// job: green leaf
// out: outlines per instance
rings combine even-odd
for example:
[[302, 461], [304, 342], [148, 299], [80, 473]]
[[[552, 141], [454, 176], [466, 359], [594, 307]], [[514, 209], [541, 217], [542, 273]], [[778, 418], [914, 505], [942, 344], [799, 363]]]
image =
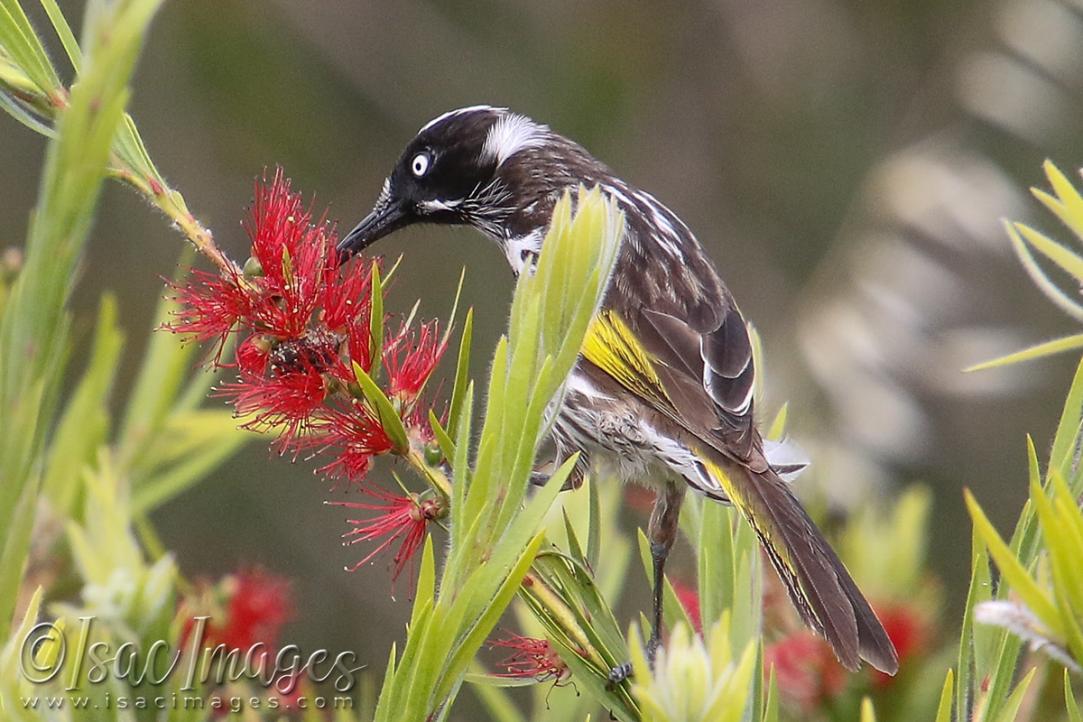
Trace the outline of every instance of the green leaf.
[[[120, 459], [129, 468], [137, 465], [143, 452], [148, 448], [175, 404], [179, 392], [191, 368], [198, 345], [191, 343], [185, 343], [176, 335], [159, 329], [169, 322], [180, 306], [168, 294], [159, 301], [152, 324], [152, 333], [125, 410], [119, 436]], [[191, 262], [192, 251], [185, 249], [178, 266], [184, 266]], [[175, 280], [180, 280], [183, 273], [179, 271]], [[213, 374], [206, 374], [209, 380]]]
[[380, 372], [382, 360], [384, 326], [386, 322], [383, 305], [384, 295], [383, 284], [380, 277], [379, 264], [374, 259], [371, 269], [370, 341], [371, 376], [376, 377]]
[[1011, 242], [1012, 247], [1024, 269], [1038, 288], [1057, 306], [1077, 320], [1083, 321], [1083, 307], [1061, 289], [1045, 272], [1035, 259], [1028, 246], [1022, 239], [1012, 223], [1005, 220], [1004, 225]]
[[587, 553], [587, 563], [591, 569], [597, 569], [600, 557], [602, 532], [600, 514], [600, 502], [597, 481], [592, 475], [585, 480], [588, 492], [588, 530]]
[[[3, 565], [4, 583], [0, 589], [0, 638], [5, 638], [18, 586], [9, 574], [22, 565], [26, 550], [24, 529], [33, 521], [32, 502], [41, 476], [35, 469], [43, 448], [45, 432], [53, 423], [63, 367], [68, 351], [68, 318], [67, 303], [105, 174], [111, 143], [121, 122], [128, 97], [127, 85], [148, 24], [161, 0], [132, 0], [111, 5], [87, 25], [88, 61], [57, 123], [57, 137], [49, 143], [39, 197], [28, 235], [24, 265], [0, 317], [0, 441], [0, 538], [4, 538]], [[17, 0], [0, 0], [0, 45], [47, 94], [58, 86], [54, 71]]]
[[40, 1], [52, 24], [74, 70], [79, 73], [82, 63], [82, 54], [78, 44], [64, 16], [55, 0], [40, 0]]
[[1022, 350], [968, 367], [963, 371], [970, 372], [992, 369], [1025, 362], [1065, 352], [1083, 348], [1083, 334], [1076, 334], [1040, 343]]
[[996, 722], [1015, 722], [1027, 691], [1038, 668], [1032, 668], [1024, 677], [1016, 687], [1006, 701], [1003, 708], [995, 718]]
[[454, 458], [455, 452], [455, 443], [449, 433], [441, 424], [434, 411], [430, 408], [428, 420], [436, 441], [443, 456], [448, 459]]
[[1020, 223], [1013, 224], [1025, 241], [1070, 275], [1083, 282], [1083, 258], [1066, 247], [1050, 239], [1027, 225]]
[[1057, 197], [1055, 199], [1040, 189], [1032, 188], [1032, 193], [1057, 215], [1060, 220], [1075, 233], [1078, 238], [1083, 239], [1083, 199], [1070, 181], [1048, 158], [1043, 164], [1043, 168]]
[[[1081, 422], [1083, 422], [1083, 359], [1081, 359], [1072, 381], [1056, 431], [1049, 458], [1050, 473], [1054, 468], [1067, 478], [1072, 478], [1073, 451], [1080, 434]], [[1071, 489], [1077, 497], [1083, 493], [1083, 476], [1080, 476]]]
[[1083, 722], [1083, 717], [1075, 699], [1071, 683], [1071, 678], [1069, 670], [1064, 669], [1064, 693], [1066, 708], [1068, 714], [1069, 722]]
[[[596, 192], [581, 194], [576, 218], [567, 225], [553, 224], [535, 273], [520, 276], [513, 301], [508, 338], [498, 342], [492, 364], [485, 418], [472, 469], [468, 467], [470, 384], [457, 417], [452, 508], [452, 539], [435, 603], [422, 626], [410, 630], [405, 651], [379, 699], [377, 720], [438, 718], [445, 716], [472, 659], [514, 595], [543, 541], [541, 524], [577, 460], [575, 456], [564, 461], [545, 486], [526, 497], [532, 465], [542, 435], [544, 414], [574, 363], [589, 321], [601, 298], [620, 240], [620, 217], [615, 205]], [[363, 392], [383, 418], [390, 404], [362, 371], [357, 376]], [[570, 199], [566, 198], [555, 216], [570, 219]]]
[[0, 0], [0, 46], [21, 68], [46, 95], [53, 93], [60, 87], [60, 81], [50, 61], [43, 45], [33, 29], [18, 0]]
[[353, 367], [354, 373], [365, 399], [372, 405], [384, 430], [394, 445], [396, 453], [406, 453], [409, 449], [409, 439], [404, 425], [398, 413], [382, 390], [364, 370], [360, 365], [354, 362]]
[[76, 512], [83, 468], [94, 461], [99, 447], [106, 442], [109, 430], [108, 397], [113, 383], [124, 338], [116, 324], [117, 313], [115, 299], [109, 294], [102, 299], [94, 342], [87, 367], [79, 384], [61, 416], [46, 458], [46, 468], [42, 488], [62, 519]]
[[952, 722], [953, 680], [954, 682], [953, 670], [949, 668], [946, 675], [939, 702], [938, 709], [934, 722]]
[[1035, 583], [1023, 565], [996, 531], [970, 492], [967, 489], [964, 493], [967, 507], [977, 532], [985, 543], [1005, 580], [1024, 602], [1050, 630], [1060, 635], [1064, 633], [1059, 615], [1053, 602], [1042, 588]]
[[469, 372], [472, 337], [473, 308], [469, 308], [467, 312], [463, 326], [458, 353], [452, 393], [448, 413], [448, 433], [451, 437], [455, 436], [459, 423], [462, 410], [463, 395], [469, 380]]

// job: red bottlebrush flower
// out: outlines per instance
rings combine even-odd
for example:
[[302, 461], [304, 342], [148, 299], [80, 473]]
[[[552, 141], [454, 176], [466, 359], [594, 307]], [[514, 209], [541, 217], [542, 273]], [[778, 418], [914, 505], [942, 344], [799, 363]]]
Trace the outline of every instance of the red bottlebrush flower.
[[842, 693], [847, 683], [846, 671], [838, 664], [828, 644], [807, 630], [800, 630], [775, 643], [767, 646], [764, 651], [764, 664], [767, 669], [774, 668], [779, 690], [784, 697], [808, 714]]
[[330, 502], [334, 506], [378, 512], [377, 516], [367, 519], [350, 519], [346, 521], [355, 527], [343, 535], [347, 545], [383, 539], [369, 554], [348, 569], [354, 572], [397, 541], [401, 542], [393, 558], [394, 573], [392, 579], [397, 579], [407, 563], [420, 547], [425, 537], [429, 523], [443, 516], [444, 512], [434, 499], [420, 499], [415, 495], [400, 497], [379, 489], [372, 489], [365, 492], [378, 499], [381, 503], [357, 502]]
[[491, 648], [503, 648], [512, 650], [512, 654], [497, 664], [504, 672], [498, 672], [495, 676], [510, 678], [532, 678], [539, 682], [552, 679], [559, 685], [567, 682], [570, 676], [570, 670], [553, 648], [548, 640], [532, 638], [513, 634], [505, 638], [488, 642]]
[[283, 625], [290, 619], [292, 612], [288, 581], [260, 570], [248, 570], [234, 576], [235, 588], [229, 602], [227, 623], [215, 631], [220, 642], [231, 648], [245, 649], [261, 641], [270, 648], [276, 647], [279, 633]]
[[693, 587], [678, 581], [673, 581], [672, 584], [676, 597], [691, 621], [695, 631], [702, 636], [702, 625], [700, 603], [697, 590]]
[[[367, 473], [373, 456], [394, 451], [385, 429], [359, 401], [353, 364], [371, 372], [374, 363], [371, 331], [373, 266], [367, 261], [342, 262], [336, 250], [336, 228], [322, 218], [315, 220], [279, 168], [270, 179], [257, 180], [254, 200], [244, 226], [251, 242], [251, 255], [242, 273], [228, 270], [221, 276], [195, 270], [185, 284], [174, 287], [181, 306], [171, 329], [195, 335], [199, 340], [219, 339], [219, 354], [229, 332], [241, 334], [233, 364], [223, 364], [217, 356], [214, 364], [237, 367], [240, 377], [217, 388], [218, 395], [229, 398], [247, 429], [278, 432], [277, 448], [335, 453], [334, 460], [318, 471], [355, 480]], [[404, 328], [396, 335], [383, 333], [386, 387], [407, 424], [417, 421], [418, 436], [427, 441], [426, 411], [416, 401], [447, 347], [435, 322], [412, 329]]]
[[281, 627], [292, 617], [292, 605], [288, 580], [258, 569], [242, 571], [224, 578], [214, 587], [204, 587], [200, 595], [184, 602], [181, 608], [186, 617], [181, 637], [181, 647], [186, 646], [192, 629], [194, 616], [209, 616], [202, 643], [204, 648], [221, 644], [230, 649], [247, 650], [258, 643], [264, 645], [269, 654], [276, 648]]
[[383, 362], [388, 374], [390, 395], [411, 400], [416, 398], [435, 369], [447, 347], [446, 340], [440, 338], [438, 323], [434, 321], [422, 325], [415, 331], [404, 328], [393, 338], [384, 345]]

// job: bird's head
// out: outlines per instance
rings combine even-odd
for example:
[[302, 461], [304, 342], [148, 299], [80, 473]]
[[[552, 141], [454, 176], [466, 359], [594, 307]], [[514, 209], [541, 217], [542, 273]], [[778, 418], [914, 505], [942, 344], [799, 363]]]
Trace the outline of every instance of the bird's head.
[[546, 225], [553, 201], [565, 187], [590, 178], [584, 178], [597, 164], [583, 149], [528, 118], [503, 108], [475, 106], [448, 112], [427, 123], [409, 143], [386, 180], [372, 211], [340, 241], [339, 251], [354, 254], [396, 230], [415, 223], [468, 224], [499, 240], [522, 236]]

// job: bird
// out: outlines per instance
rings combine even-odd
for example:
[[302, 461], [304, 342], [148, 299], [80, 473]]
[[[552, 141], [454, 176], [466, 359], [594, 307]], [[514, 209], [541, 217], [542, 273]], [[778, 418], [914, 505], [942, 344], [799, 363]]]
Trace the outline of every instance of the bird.
[[[408, 143], [385, 181], [372, 209], [339, 243], [338, 252], [349, 257], [403, 227], [421, 223], [472, 226], [498, 245], [516, 276], [530, 270], [538, 257], [558, 199], [580, 187], [598, 187], [625, 215], [624, 233], [613, 270], [570, 376], [550, 433], [558, 463], [578, 451], [570, 486], [578, 486], [593, 468], [654, 489], [655, 499], [647, 527], [653, 570], [653, 625], [646, 649], [651, 660], [661, 643], [664, 567], [677, 536], [680, 511], [686, 490], [735, 507], [754, 531], [804, 623], [827, 641], [842, 666], [856, 671], [863, 661], [886, 674], [896, 674], [899, 657], [883, 626], [840, 559], [804, 510], [784, 476], [793, 469], [774, 461], [757, 427], [753, 396], [756, 370], [747, 322], [707, 254], [686, 223], [652, 195], [622, 180], [579, 144], [520, 113], [501, 107], [477, 105], [450, 110], [427, 122]], [[627, 664], [613, 670], [611, 680], [620, 681], [631, 672]]]

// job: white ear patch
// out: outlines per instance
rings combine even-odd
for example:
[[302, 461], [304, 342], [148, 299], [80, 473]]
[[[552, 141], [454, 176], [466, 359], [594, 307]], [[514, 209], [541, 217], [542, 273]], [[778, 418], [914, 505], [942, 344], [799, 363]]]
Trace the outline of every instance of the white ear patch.
[[527, 148], [536, 147], [544, 142], [548, 128], [535, 122], [524, 116], [513, 113], [507, 113], [498, 120], [489, 131], [481, 154], [482, 158], [495, 159], [498, 166], [516, 153]]

